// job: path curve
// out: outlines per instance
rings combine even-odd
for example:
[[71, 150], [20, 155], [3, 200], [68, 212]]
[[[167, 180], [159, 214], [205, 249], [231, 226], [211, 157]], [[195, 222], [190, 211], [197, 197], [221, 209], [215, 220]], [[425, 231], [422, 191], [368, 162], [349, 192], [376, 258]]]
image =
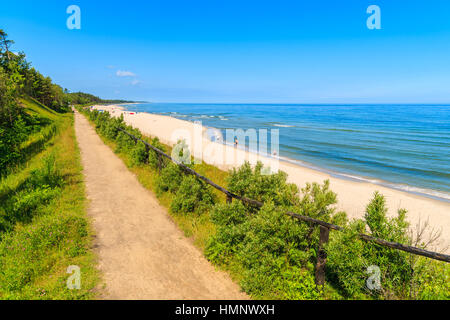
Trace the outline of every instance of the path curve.
[[93, 219], [93, 226], [96, 234], [95, 247], [99, 262], [99, 268], [103, 275], [106, 289], [101, 298], [111, 299], [249, 299], [225, 273], [217, 270], [207, 261], [199, 250], [186, 238], [169, 217], [166, 209], [159, 204], [155, 196], [143, 187], [117, 156], [101, 140], [85, 117], [75, 111], [75, 129], [81, 155], [89, 204], [88, 213]]

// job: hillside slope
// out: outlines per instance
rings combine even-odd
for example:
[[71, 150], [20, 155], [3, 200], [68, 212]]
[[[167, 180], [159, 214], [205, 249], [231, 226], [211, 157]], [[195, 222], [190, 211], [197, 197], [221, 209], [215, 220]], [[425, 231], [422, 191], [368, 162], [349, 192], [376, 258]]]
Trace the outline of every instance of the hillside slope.
[[[85, 191], [81, 170], [79, 150], [74, 133], [72, 113], [58, 113], [26, 96], [19, 101], [26, 113], [34, 119], [27, 140], [21, 145], [20, 152], [23, 155], [9, 173], [0, 180], [0, 299], [86, 299], [94, 296], [93, 289], [98, 282], [98, 275], [94, 265], [94, 257], [91, 251], [91, 233], [85, 209]], [[79, 266], [81, 271], [81, 290], [69, 290], [66, 283], [69, 276], [68, 267], [73, 265]]]

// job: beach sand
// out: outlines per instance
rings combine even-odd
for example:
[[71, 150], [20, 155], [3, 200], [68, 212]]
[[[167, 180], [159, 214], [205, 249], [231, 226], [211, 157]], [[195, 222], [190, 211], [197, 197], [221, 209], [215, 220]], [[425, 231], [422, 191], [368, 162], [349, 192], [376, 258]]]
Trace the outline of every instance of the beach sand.
[[[175, 145], [182, 136], [192, 149], [191, 153], [197, 158], [203, 157], [203, 161], [225, 170], [241, 165], [245, 160], [253, 164], [258, 160], [274, 169], [278, 168], [288, 174], [288, 181], [296, 184], [302, 189], [307, 182], [314, 182], [321, 183], [325, 180], [329, 180], [331, 189], [337, 194], [338, 199], [337, 210], [346, 212], [349, 218], [360, 218], [364, 216], [365, 208], [373, 196], [374, 192], [378, 191], [385, 196], [387, 205], [389, 209], [388, 215], [392, 217], [397, 215], [397, 209], [404, 208], [408, 211], [407, 217], [413, 231], [417, 230], [417, 225], [428, 221], [430, 228], [441, 231], [441, 236], [438, 243], [427, 249], [450, 252], [450, 203], [370, 183], [338, 178], [327, 173], [287, 162], [265, 157], [231, 146], [209, 141], [206, 136], [206, 128], [194, 123], [166, 116], [144, 113], [130, 114], [120, 106], [94, 106], [94, 108], [110, 112], [114, 117], [123, 114], [126, 123], [140, 129], [143, 134], [150, 136], [157, 136], [161, 142], [170, 145]], [[196, 145], [189, 141], [196, 141]]]

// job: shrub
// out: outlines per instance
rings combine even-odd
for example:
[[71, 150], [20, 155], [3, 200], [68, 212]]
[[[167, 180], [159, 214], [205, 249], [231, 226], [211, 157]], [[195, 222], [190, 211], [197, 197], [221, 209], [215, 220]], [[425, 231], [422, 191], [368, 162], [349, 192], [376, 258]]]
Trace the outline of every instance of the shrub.
[[211, 211], [211, 220], [217, 225], [217, 232], [209, 239], [205, 250], [205, 254], [208, 259], [216, 263], [227, 263], [234, 253], [236, 253], [245, 236], [245, 232], [241, 225], [248, 219], [246, 210], [241, 201], [234, 201], [230, 204], [216, 204]]
[[307, 226], [286, 215], [284, 211], [270, 202], [265, 204], [257, 214], [249, 216], [241, 202], [235, 202], [231, 204], [216, 205], [211, 214], [212, 221], [218, 225], [218, 231], [209, 241], [205, 252], [208, 258], [217, 263], [225, 263], [233, 259], [243, 268], [241, 285], [247, 292], [259, 298], [270, 297], [285, 298], [294, 297], [291, 291], [289, 295], [280, 288], [303, 286], [302, 282], [296, 283], [294, 278], [287, 275], [296, 268], [298, 273], [306, 273], [312, 268], [311, 259], [311, 253], [307, 248], [305, 236], [308, 231]]
[[239, 225], [243, 223], [248, 219], [248, 215], [242, 202], [240, 201], [234, 201], [231, 203], [219, 203], [214, 206], [211, 212], [211, 219], [221, 230], [224, 228], [233, 227]]
[[231, 204], [217, 204], [211, 212], [211, 220], [217, 225], [217, 232], [208, 242], [205, 253], [210, 260], [216, 263], [237, 263], [242, 269], [241, 285], [247, 292], [258, 298], [301, 299], [316, 299], [323, 293], [314, 286], [314, 267], [318, 237], [317, 226], [297, 220], [285, 214], [288, 209], [303, 215], [311, 216], [329, 221], [346, 221], [345, 212], [336, 214], [332, 206], [336, 201], [336, 195], [330, 190], [327, 180], [322, 186], [316, 183], [308, 184], [303, 190], [300, 198], [297, 185], [286, 183], [286, 173], [263, 174], [262, 164], [258, 163], [253, 170], [248, 163], [232, 171], [228, 179], [230, 192], [264, 202], [264, 206], [259, 209], [235, 201]]
[[[287, 174], [281, 171], [274, 174], [264, 174], [263, 169], [263, 164], [259, 161], [253, 170], [251, 166], [247, 161], [246, 163], [237, 169], [233, 169], [227, 179], [228, 187], [230, 191], [238, 195], [261, 201], [261, 202], [272, 201], [275, 205], [280, 206], [289, 207], [298, 204], [298, 187], [294, 184], [286, 183]], [[256, 208], [248, 207], [250, 211], [257, 212]]]
[[[339, 224], [347, 220], [345, 212], [341, 212], [335, 213], [335, 209], [333, 206], [337, 201], [336, 194], [329, 189], [329, 181], [325, 180], [323, 185], [316, 183], [307, 183], [304, 189], [302, 187], [301, 197], [299, 203], [291, 210], [302, 215], [307, 216], [327, 222]], [[315, 249], [318, 245], [319, 233], [319, 225], [308, 223], [309, 229], [305, 237], [305, 239], [308, 243], [309, 248]]]
[[156, 180], [156, 192], [159, 196], [163, 193], [168, 191], [175, 194], [180, 186], [183, 179], [184, 174], [181, 168], [177, 165], [173, 163], [169, 163], [166, 167], [162, 169], [160, 174]]
[[298, 267], [289, 267], [282, 271], [281, 272], [281, 276], [274, 278], [275, 282], [273, 285], [274, 291], [279, 299], [290, 300], [314, 300], [321, 299], [323, 295], [322, 289], [317, 287], [315, 283], [314, 273], [310, 270], [306, 270]]
[[27, 127], [25, 122], [21, 116], [17, 116], [19, 117], [9, 126], [3, 125], [0, 128], [0, 176], [5, 175], [7, 172], [8, 167], [19, 161], [23, 155], [21, 151], [21, 145], [26, 139], [28, 135], [27, 132]]
[[179, 140], [176, 142], [178, 143], [173, 146], [172, 153], [171, 155], [174, 160], [182, 163], [187, 164], [191, 163], [191, 155], [189, 145], [187, 144], [185, 139], [181, 139], [183, 140]]
[[141, 141], [137, 141], [139, 142], [131, 149], [131, 154], [130, 152], [131, 157], [132, 165], [139, 165], [143, 164], [147, 161], [148, 157], [147, 151], [145, 145]]
[[213, 206], [215, 201], [215, 197], [210, 187], [197, 179], [197, 178], [191, 175], [185, 175], [179, 187], [171, 204], [171, 210], [176, 213], [186, 213], [195, 212], [199, 214], [203, 213]]
[[116, 139], [116, 143], [117, 141], [115, 152], [118, 153], [128, 153], [135, 145], [134, 140], [129, 136], [123, 132], [118, 132]]
[[438, 300], [450, 300], [450, 268], [447, 263], [428, 259], [422, 257], [417, 260], [414, 266], [414, 274], [412, 283], [411, 298], [415, 299]]
[[307, 183], [305, 188], [302, 189], [301, 198], [298, 207], [303, 214], [304, 215], [329, 222], [333, 215], [336, 210], [331, 206], [337, 203], [337, 197], [335, 193], [329, 189], [329, 181], [325, 180], [323, 185], [316, 183]]
[[[363, 220], [354, 220], [344, 233], [334, 233], [327, 248], [328, 256], [328, 262], [327, 266], [330, 278], [334, 281], [347, 297], [359, 297], [367, 295], [379, 298], [407, 297], [413, 276], [413, 271], [409, 254], [402, 251], [392, 249], [369, 242], [365, 242], [358, 237], [358, 233], [364, 233], [368, 227], [370, 235], [390, 241], [409, 243], [408, 230], [408, 225], [405, 220], [407, 211], [400, 209], [397, 217], [391, 219], [387, 217], [384, 197], [375, 192], [374, 197], [367, 207], [365, 216]], [[369, 290], [365, 283], [370, 275], [369, 266], [375, 266], [380, 269], [381, 290]]]
[[104, 124], [101, 128], [102, 134], [107, 138], [111, 140], [115, 140], [120, 131], [119, 132], [119, 128], [124, 128], [125, 126], [123, 119], [123, 115], [122, 115], [118, 118], [108, 118], [108, 120], [104, 122]]
[[[149, 156], [148, 161], [150, 166], [155, 169], [159, 169], [159, 165], [161, 168], [165, 168], [167, 165], [168, 161], [169, 160], [164, 157], [160, 156], [160, 159], [158, 159], [158, 155], [155, 151], [151, 149], [149, 152]], [[151, 140], [150, 144], [162, 151], [166, 153], [165, 147], [162, 145], [157, 137], [156, 137]]]
[[261, 209], [258, 214], [253, 216], [242, 225], [242, 229], [246, 231], [246, 235], [241, 245], [239, 256], [240, 260], [246, 268], [251, 269], [260, 263], [258, 256], [268, 255], [277, 257], [282, 256], [285, 260], [285, 264], [292, 265], [305, 266], [308, 262], [310, 257], [310, 253], [306, 251], [307, 245], [305, 238], [308, 229], [306, 224], [301, 223], [297, 220], [286, 215], [283, 209], [275, 207], [273, 203], [267, 202]]

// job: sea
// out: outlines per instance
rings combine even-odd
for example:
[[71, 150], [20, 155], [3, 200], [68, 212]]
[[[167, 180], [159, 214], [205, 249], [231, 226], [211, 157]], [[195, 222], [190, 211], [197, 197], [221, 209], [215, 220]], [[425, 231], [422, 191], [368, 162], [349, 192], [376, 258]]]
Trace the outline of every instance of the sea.
[[326, 172], [340, 178], [373, 183], [450, 202], [450, 105], [410, 105], [404, 104], [358, 105], [280, 104], [232, 104], [158, 103], [123, 104], [126, 109], [136, 112], [144, 112], [165, 115], [188, 121], [201, 121], [204, 126], [221, 130], [225, 133], [226, 129], [274, 129], [279, 129], [279, 159]]

